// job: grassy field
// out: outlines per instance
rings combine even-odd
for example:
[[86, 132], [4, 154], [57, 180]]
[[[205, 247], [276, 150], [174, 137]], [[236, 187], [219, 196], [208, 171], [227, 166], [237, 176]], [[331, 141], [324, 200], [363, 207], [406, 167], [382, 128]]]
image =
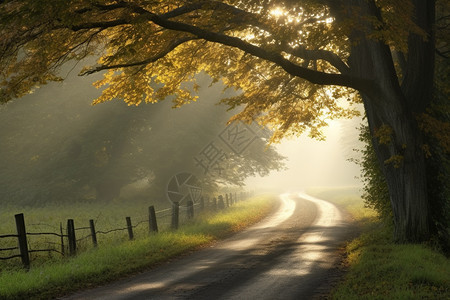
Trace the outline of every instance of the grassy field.
[[216, 214], [208, 213], [202, 214], [186, 224], [176, 231], [166, 231], [150, 236], [146, 235], [131, 241], [116, 242], [110, 245], [104, 244], [95, 249], [87, 250], [73, 258], [47, 261], [33, 266], [29, 272], [21, 270], [5, 270], [0, 273], [0, 299], [47, 299], [79, 289], [88, 287], [113, 280], [129, 274], [150, 268], [173, 257], [202, 246], [240, 230], [258, 221], [269, 213], [275, 203], [274, 198], [270, 196], [258, 196], [243, 202], [241, 202]]
[[[78, 241], [77, 247], [81, 252], [93, 247], [90, 239], [89, 220], [94, 219], [96, 231], [108, 232], [113, 229], [126, 227], [125, 217], [131, 216], [135, 237], [140, 238], [148, 235], [148, 205], [154, 205], [156, 210], [163, 210], [169, 207], [170, 203], [155, 204], [142, 202], [130, 203], [117, 201], [112, 203], [106, 204], [97, 203], [85, 204], [76, 203], [72, 204], [37, 207], [26, 207], [4, 206], [0, 207], [0, 235], [15, 233], [16, 229], [14, 215], [18, 213], [24, 213], [27, 232], [37, 233], [44, 232], [60, 233], [60, 225], [62, 225], [64, 235], [66, 231], [67, 219], [73, 219], [77, 228], [86, 228], [75, 231]], [[47, 235], [45, 236], [28, 236], [29, 249], [42, 249], [53, 248], [60, 250], [60, 237]], [[98, 234], [97, 238], [99, 245], [110, 245], [125, 242], [128, 238], [126, 229], [105, 234]], [[45, 263], [49, 260], [57, 260], [61, 258], [60, 254], [53, 252], [38, 252], [31, 255], [31, 265], [33, 266]], [[168, 228], [170, 223], [170, 210], [157, 215], [159, 229]], [[17, 268], [20, 263], [20, 258], [6, 261], [0, 261], [0, 271]], [[17, 245], [17, 238], [0, 239], [0, 248], [12, 247]], [[0, 256], [9, 256], [18, 251], [2, 252]], [[182, 209], [179, 216], [184, 217]]]
[[392, 234], [391, 229], [384, 226], [377, 220], [375, 212], [364, 207], [357, 188], [341, 188], [335, 189], [315, 188], [308, 191], [312, 195], [331, 201], [348, 209], [355, 220], [357, 225], [361, 227], [362, 234], [347, 245], [347, 262], [349, 270], [344, 280], [333, 292], [332, 299], [450, 299], [450, 260], [427, 245], [399, 245], [392, 242]]

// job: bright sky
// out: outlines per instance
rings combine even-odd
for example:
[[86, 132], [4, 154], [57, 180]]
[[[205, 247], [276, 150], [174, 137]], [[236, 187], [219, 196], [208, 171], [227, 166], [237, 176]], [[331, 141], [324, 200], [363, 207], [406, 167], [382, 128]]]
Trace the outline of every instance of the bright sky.
[[326, 141], [319, 141], [313, 140], [307, 137], [302, 137], [285, 141], [280, 144], [275, 145], [279, 152], [288, 158], [286, 165], [289, 169], [285, 171], [277, 172], [273, 172], [268, 176], [262, 178], [258, 177], [250, 178], [246, 181], [249, 188], [272, 189], [287, 191], [296, 190], [300, 188], [312, 186], [351, 186], [360, 185], [360, 181], [354, 177], [359, 176], [359, 167], [354, 163], [347, 161], [351, 157], [358, 155], [351, 150], [359, 145], [358, 138], [358, 130], [354, 129], [358, 127], [359, 119], [355, 119], [351, 120], [342, 120], [332, 121], [326, 131], [327, 138]]

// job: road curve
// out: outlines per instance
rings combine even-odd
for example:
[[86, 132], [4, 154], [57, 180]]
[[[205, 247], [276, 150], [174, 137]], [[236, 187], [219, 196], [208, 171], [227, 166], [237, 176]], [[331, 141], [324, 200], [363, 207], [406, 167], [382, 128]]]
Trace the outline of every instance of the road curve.
[[338, 258], [337, 247], [349, 236], [350, 226], [344, 219], [340, 211], [333, 204], [310, 196], [304, 193], [280, 195], [280, 204], [277, 211], [259, 223], [210, 247], [133, 277], [90, 290], [74, 294], [63, 299], [248, 299], [309, 299], [317, 295]]

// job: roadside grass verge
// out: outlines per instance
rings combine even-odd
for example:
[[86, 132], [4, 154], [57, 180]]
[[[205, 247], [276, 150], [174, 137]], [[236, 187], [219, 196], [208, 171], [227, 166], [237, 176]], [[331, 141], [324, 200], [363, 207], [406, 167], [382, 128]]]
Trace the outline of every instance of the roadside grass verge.
[[399, 245], [391, 242], [391, 233], [388, 229], [363, 233], [359, 238], [352, 241], [347, 247], [349, 270], [344, 281], [337, 288], [333, 294], [333, 299], [450, 299], [450, 261], [441, 254], [424, 245]]
[[435, 299], [450, 299], [450, 260], [427, 245], [422, 244], [408, 245], [395, 244], [392, 240], [392, 229], [382, 224], [376, 217], [376, 213], [364, 207], [363, 201], [358, 195], [358, 188], [350, 189], [315, 188], [307, 191], [312, 195], [333, 202], [346, 208], [352, 215], [362, 232], [360, 236], [348, 243], [346, 248], [348, 271], [344, 279], [331, 294], [332, 299]]
[[276, 203], [274, 196], [258, 196], [235, 205], [215, 214], [203, 213], [191, 222], [181, 227], [176, 231], [167, 231], [147, 237], [110, 246], [105, 245], [95, 249], [91, 249], [72, 258], [46, 263], [32, 268], [27, 272], [23, 270], [11, 270], [0, 273], [0, 299], [49, 299], [66, 294], [73, 291], [105, 283], [133, 273], [148, 269], [169, 259], [205, 245], [246, 227], [260, 220], [270, 212]]

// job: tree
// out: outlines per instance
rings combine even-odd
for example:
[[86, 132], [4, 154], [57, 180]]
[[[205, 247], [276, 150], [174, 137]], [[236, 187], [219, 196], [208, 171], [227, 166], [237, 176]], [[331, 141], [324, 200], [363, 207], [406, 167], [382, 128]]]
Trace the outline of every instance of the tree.
[[[427, 173], [428, 186], [432, 187], [430, 200], [431, 218], [435, 223], [436, 237], [443, 251], [448, 254], [450, 249], [449, 236], [450, 212], [450, 172], [449, 141], [448, 134], [450, 130], [450, 112], [448, 102], [450, 95], [448, 80], [450, 73], [450, 62], [447, 56], [448, 48], [437, 49], [436, 66], [434, 78], [434, 90], [430, 107], [418, 118], [420, 127], [425, 133], [425, 142], [423, 146], [426, 153]], [[361, 175], [364, 185], [364, 191], [363, 198], [368, 206], [375, 209], [381, 218], [389, 227], [394, 223], [388, 188], [377, 158], [371, 139], [370, 131], [368, 126], [361, 126], [360, 140], [363, 144], [363, 149], [356, 150], [362, 154], [360, 159], [355, 160], [361, 167]], [[437, 12], [437, 28], [442, 29], [437, 31], [436, 40], [436, 45], [446, 45], [448, 34], [447, 24], [443, 20], [448, 19], [448, 10], [440, 6]], [[442, 30], [447, 28], [447, 32]]]
[[370, 0], [240, 1], [236, 0], [220, 1], [130, 1], [98, 0], [48, 1], [3, 1], [0, 18], [2, 82], [1, 97], [3, 101], [20, 96], [39, 84], [60, 79], [56, 69], [69, 59], [79, 60], [89, 55], [98, 55], [98, 64], [81, 70], [83, 75], [106, 71], [104, 78], [96, 83], [98, 87], [105, 86], [95, 104], [119, 97], [129, 104], [159, 101], [172, 94], [176, 106], [196, 99], [189, 91], [187, 85], [197, 86], [195, 74], [204, 70], [214, 78], [241, 91], [240, 95], [222, 100], [232, 108], [246, 105], [234, 118], [248, 121], [257, 120], [263, 124], [272, 124], [276, 130], [272, 140], [278, 140], [285, 135], [301, 133], [308, 129], [311, 135], [320, 137], [327, 118], [348, 117], [355, 114], [354, 110], [339, 104], [339, 99], [349, 99], [348, 104], [363, 101], [375, 152], [388, 186], [395, 224], [395, 239], [400, 242], [416, 242], [427, 240], [435, 230], [430, 207], [435, 201], [433, 191], [438, 181], [427, 179], [426, 134], [420, 127], [417, 118], [425, 114], [432, 101], [435, 55], [435, 10], [437, 3], [447, 12], [449, 3], [430, 0]]

